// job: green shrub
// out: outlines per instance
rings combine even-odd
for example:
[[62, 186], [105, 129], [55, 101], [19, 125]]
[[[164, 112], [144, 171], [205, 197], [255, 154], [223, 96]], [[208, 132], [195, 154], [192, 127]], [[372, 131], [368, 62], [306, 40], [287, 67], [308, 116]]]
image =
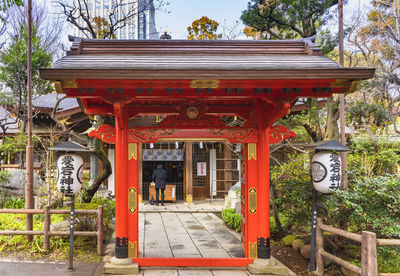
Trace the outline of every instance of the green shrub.
[[394, 173], [393, 175], [356, 178], [350, 176], [349, 186], [347, 190], [341, 190], [335, 191], [326, 205], [330, 210], [330, 215], [334, 217], [338, 220], [341, 213], [338, 206], [344, 207], [349, 219], [349, 231], [359, 232], [365, 230], [375, 232], [379, 238], [400, 238], [400, 223], [399, 219], [400, 215], [400, 176]]
[[12, 174], [10, 173], [12, 172], [6, 171], [0, 171], [0, 183], [5, 183], [5, 184], [10, 182]]
[[25, 207], [25, 199], [20, 197], [16, 197], [14, 196], [12, 197], [3, 203], [3, 207], [1, 208], [10, 209], [24, 209]]
[[240, 232], [241, 230], [241, 215], [235, 213], [235, 209], [223, 209], [222, 212], [222, 218], [225, 222], [226, 223], [237, 232]]
[[275, 166], [271, 167], [271, 185], [274, 191], [273, 202], [275, 204], [279, 218], [284, 231], [283, 235], [291, 232], [295, 230], [305, 231], [309, 231], [311, 218], [312, 196], [312, 185], [309, 168], [309, 158], [308, 154], [301, 153], [299, 154], [293, 154], [289, 156], [290, 162], [281, 164], [281, 166]]
[[[378, 266], [378, 271], [381, 273], [399, 273], [400, 271], [400, 248], [388, 247], [379, 247], [377, 248]], [[361, 262], [360, 258], [356, 258], [358, 259], [351, 261], [354, 265], [361, 266]]]
[[[75, 205], [75, 209], [84, 210], [97, 210], [99, 206], [103, 206], [103, 223], [106, 227], [111, 222], [113, 217], [115, 217], [115, 202], [112, 200], [99, 197], [94, 197], [90, 203], [81, 203], [77, 202]], [[86, 218], [90, 218], [94, 219], [97, 218], [97, 215], [79, 215], [81, 216], [85, 216]], [[70, 209], [69, 205], [62, 208], [65, 209], [69, 210]], [[65, 219], [69, 219], [69, 215], [64, 215]]]
[[374, 140], [369, 136], [359, 136], [354, 138], [350, 146], [352, 149], [348, 156], [348, 170], [352, 172], [354, 176], [363, 176], [367, 177], [384, 175], [388, 173], [393, 173], [397, 170], [397, 165], [400, 160], [400, 156], [397, 154], [400, 150], [400, 142], [391, 140], [390, 138], [385, 138], [379, 137]]

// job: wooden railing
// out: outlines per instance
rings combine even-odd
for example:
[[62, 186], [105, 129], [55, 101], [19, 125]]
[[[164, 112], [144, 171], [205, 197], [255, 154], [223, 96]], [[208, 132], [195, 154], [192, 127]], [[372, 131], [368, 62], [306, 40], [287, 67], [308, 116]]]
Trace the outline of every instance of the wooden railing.
[[[400, 276], [400, 273], [379, 273], [377, 263], [377, 246], [400, 246], [400, 240], [396, 239], [376, 239], [376, 234], [372, 232], [364, 231], [360, 234], [353, 233], [340, 229], [329, 226], [323, 224], [321, 218], [317, 218], [316, 241], [316, 260], [317, 276], [324, 276], [324, 257], [362, 276], [375, 276], [379, 275], [386, 276]], [[326, 231], [361, 243], [361, 267], [354, 265], [349, 262], [342, 259], [329, 253], [324, 250], [324, 244], [323, 231]]]
[[[51, 214], [70, 214], [70, 210], [50, 210], [50, 206], [45, 206], [45, 209], [0, 209], [0, 213], [23, 214], [44, 214], [44, 231], [26, 231], [22, 230], [6, 231], [0, 231], [0, 235], [24, 235], [28, 236], [35, 235], [44, 235], [43, 249], [48, 250], [50, 246], [49, 240], [51, 236], [69, 236], [71, 231], [50, 231], [51, 219]], [[97, 254], [101, 255], [103, 250], [103, 206], [99, 206], [97, 210], [75, 210], [75, 214], [82, 214], [97, 215], [98, 219], [97, 227], [97, 231], [74, 231], [74, 236], [93, 237], [97, 237]]]

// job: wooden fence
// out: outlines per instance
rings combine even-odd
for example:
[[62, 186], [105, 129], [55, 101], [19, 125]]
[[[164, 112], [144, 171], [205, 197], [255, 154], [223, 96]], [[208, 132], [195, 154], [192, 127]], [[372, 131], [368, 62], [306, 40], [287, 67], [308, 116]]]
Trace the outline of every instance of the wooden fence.
[[[363, 276], [375, 276], [379, 275], [386, 276], [400, 276], [400, 273], [379, 273], [377, 263], [377, 246], [400, 246], [400, 240], [396, 239], [376, 239], [376, 234], [372, 232], [364, 231], [360, 234], [351, 233], [344, 230], [325, 225], [322, 222], [322, 218], [317, 218], [316, 241], [316, 258], [317, 276], [324, 276], [324, 257], [346, 268]], [[324, 250], [324, 245], [323, 230], [361, 243], [361, 267], [354, 265], [349, 262], [342, 259], [329, 253]]]
[[[21, 230], [7, 231], [0, 231], [0, 235], [24, 235], [28, 236], [33, 235], [44, 235], [43, 249], [48, 250], [50, 246], [49, 240], [51, 236], [69, 236], [71, 231], [50, 231], [51, 219], [51, 214], [70, 214], [70, 210], [50, 210], [50, 206], [45, 206], [45, 209], [0, 209], [0, 213], [23, 214], [44, 214], [44, 231], [25, 231]], [[97, 210], [75, 210], [75, 214], [82, 214], [97, 215], [98, 219], [97, 227], [97, 231], [74, 231], [74, 236], [93, 237], [97, 237], [97, 254], [101, 255], [103, 250], [103, 206], [99, 206]]]

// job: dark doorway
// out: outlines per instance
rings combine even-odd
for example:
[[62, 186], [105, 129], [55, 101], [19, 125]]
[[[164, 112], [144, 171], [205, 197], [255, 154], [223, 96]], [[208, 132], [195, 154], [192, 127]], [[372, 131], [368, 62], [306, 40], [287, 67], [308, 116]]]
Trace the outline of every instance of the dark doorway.
[[183, 186], [184, 162], [182, 161], [143, 161], [143, 200], [149, 200], [149, 185], [152, 180], [152, 175], [158, 164], [162, 164], [163, 168], [167, 171], [167, 178], [166, 185], [176, 185], [176, 200], [184, 200], [183, 190]]

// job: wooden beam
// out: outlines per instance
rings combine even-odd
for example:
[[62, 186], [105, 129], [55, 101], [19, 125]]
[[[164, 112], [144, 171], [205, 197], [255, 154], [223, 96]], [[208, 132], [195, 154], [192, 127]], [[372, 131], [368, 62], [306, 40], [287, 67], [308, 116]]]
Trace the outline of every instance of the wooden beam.
[[132, 260], [140, 265], [138, 266], [145, 267], [246, 267], [254, 261], [253, 259], [245, 258], [137, 258]]
[[192, 156], [193, 144], [192, 142], [186, 142], [185, 145], [185, 194], [187, 203], [189, 201], [190, 203], [190, 199], [193, 199], [193, 188], [192, 184], [193, 180]]

